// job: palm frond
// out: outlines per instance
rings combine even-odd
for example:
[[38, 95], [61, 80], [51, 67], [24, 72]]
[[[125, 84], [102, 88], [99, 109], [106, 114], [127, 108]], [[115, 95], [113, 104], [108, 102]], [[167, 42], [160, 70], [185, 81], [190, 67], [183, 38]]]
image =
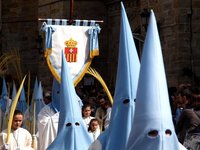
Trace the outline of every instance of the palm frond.
[[86, 73], [90, 74], [91, 75], [97, 79], [101, 84], [105, 91], [111, 103], [112, 105], [113, 103], [113, 99], [109, 90], [106, 84], [103, 79], [98, 72], [94, 69], [90, 67], [89, 67]]

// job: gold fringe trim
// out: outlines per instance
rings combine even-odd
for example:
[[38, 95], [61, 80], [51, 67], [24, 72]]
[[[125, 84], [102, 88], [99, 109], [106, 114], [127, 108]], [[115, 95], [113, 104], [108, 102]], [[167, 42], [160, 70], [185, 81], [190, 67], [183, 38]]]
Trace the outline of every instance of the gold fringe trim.
[[[47, 52], [45, 52], [45, 56], [47, 61], [48, 66], [53, 75], [60, 84], [61, 82], [61, 78], [59, 74], [57, 73], [52, 64], [50, 60], [50, 54], [52, 53], [52, 49], [47, 49]], [[77, 77], [74, 81], [74, 86], [75, 86], [80, 82], [87, 71], [90, 65], [91, 65], [92, 59], [89, 59], [87, 63], [85, 64], [83, 69], [82, 70], [82, 71]]]
[[91, 53], [90, 51], [90, 58], [93, 58], [95, 56], [99, 56], [99, 49], [94, 49], [94, 51], [93, 49]]

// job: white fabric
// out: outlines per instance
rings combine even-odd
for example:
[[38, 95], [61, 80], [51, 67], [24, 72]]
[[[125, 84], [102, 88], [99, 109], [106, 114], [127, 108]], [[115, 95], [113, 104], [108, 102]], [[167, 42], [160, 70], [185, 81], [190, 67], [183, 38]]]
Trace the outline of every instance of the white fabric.
[[110, 123], [111, 115], [112, 108], [110, 107], [108, 108], [107, 108], [105, 117], [104, 128], [107, 129]]
[[46, 106], [42, 108], [38, 115], [38, 119], [37, 123], [38, 127], [38, 150], [46, 150], [47, 147], [53, 142], [57, 135], [58, 124], [59, 120], [59, 112], [55, 113], [53, 109], [51, 109], [49, 105], [46, 105]]
[[93, 132], [89, 131], [89, 133], [90, 135], [94, 141], [97, 139], [101, 132], [99, 127], [94, 131]]
[[91, 27], [87, 26], [65, 26], [55, 25], [51, 25], [52, 29], [53, 27], [54, 32], [52, 36], [52, 52], [50, 55], [51, 64], [55, 70], [58, 75], [60, 75], [61, 71], [61, 52], [67, 47], [66, 42], [66, 41], [73, 40], [78, 43], [73, 47], [77, 48], [77, 55], [76, 62], [70, 63], [68, 63], [69, 69], [70, 67], [70, 72], [72, 76], [73, 79], [78, 76], [80, 76], [82, 71], [83, 71], [83, 67], [85, 64], [85, 62], [87, 62], [90, 51], [89, 50], [89, 45], [88, 34], [86, 34], [87, 32]]
[[180, 142], [179, 144], [179, 150], [187, 150]]
[[1, 108], [0, 109], [0, 131], [4, 130], [3, 129], [3, 122], [4, 114]]
[[83, 121], [86, 127], [86, 129], [88, 129], [90, 121], [95, 118], [91, 116], [88, 117], [84, 118], [83, 117]]
[[99, 140], [98, 139], [96, 140], [92, 143], [88, 149], [89, 150], [102, 150], [102, 146]]
[[106, 114], [105, 113], [107, 112], [104, 112], [103, 108], [99, 107], [99, 109], [98, 107], [95, 114], [95, 118], [99, 120], [100, 124], [100, 129], [102, 132], [102, 130], [104, 126], [104, 118]]
[[[16, 130], [11, 132], [10, 134], [10, 138], [8, 143], [9, 147], [8, 150], [17, 150], [15, 149], [20, 148], [20, 150], [33, 150], [33, 148], [31, 146], [32, 142], [32, 138], [30, 133], [25, 129], [21, 128], [19, 128]], [[5, 144], [7, 136], [7, 129], [3, 130], [0, 134], [0, 148], [1, 146], [0, 150], [3, 150], [3, 147]]]

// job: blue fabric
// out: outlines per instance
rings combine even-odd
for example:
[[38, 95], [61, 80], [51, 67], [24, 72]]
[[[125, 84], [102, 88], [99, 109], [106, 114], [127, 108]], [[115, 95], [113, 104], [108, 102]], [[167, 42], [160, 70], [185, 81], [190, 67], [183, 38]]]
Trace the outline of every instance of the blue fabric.
[[55, 19], [55, 25], [60, 25], [60, 19]]
[[52, 19], [47, 19], [47, 25], [52, 25]]
[[95, 26], [95, 20], [91, 20], [90, 22], [90, 26]]
[[62, 19], [62, 25], [67, 25], [67, 21], [69, 20], [65, 19]]
[[101, 28], [97, 25], [96, 26], [92, 26], [88, 31], [88, 32], [90, 36], [89, 39], [90, 37], [90, 51], [92, 52], [94, 50], [99, 50], [98, 35], [100, 32]]
[[121, 5], [121, 21], [120, 36], [118, 64], [116, 83], [114, 97], [114, 101], [112, 109], [111, 118], [111, 122], [105, 134], [107, 134], [107, 140], [103, 139], [102, 135], [98, 138], [103, 146], [105, 150], [124, 150], [126, 147], [131, 129], [132, 124], [134, 115], [135, 107], [135, 103], [134, 101], [136, 97], [136, 92], [139, 74], [140, 64], [136, 49], [131, 30], [126, 13], [122, 2]]
[[83, 26], [88, 26], [88, 20], [83, 20]]
[[9, 110], [10, 113], [10, 109], [11, 107], [13, 102], [16, 95], [17, 90], [16, 92], [16, 86], [13, 80], [13, 85], [12, 94], [12, 98], [11, 96], [12, 100], [11, 104]]
[[23, 87], [21, 92], [20, 95], [19, 101], [18, 101], [16, 109], [20, 110], [20, 112], [21, 110], [23, 114], [24, 114], [27, 108], [27, 105], [26, 100], [24, 87]]
[[60, 111], [60, 85], [58, 81], [54, 78], [53, 82], [52, 91], [52, 106], [55, 112], [56, 112]]
[[107, 138], [109, 138], [109, 134], [108, 136], [109, 132], [109, 128], [103, 132], [99, 135], [97, 139], [100, 141], [102, 148], [102, 150], [106, 150], [107, 148], [106, 149], [107, 143]]
[[39, 86], [38, 88], [38, 83], [37, 76], [35, 79], [33, 93], [32, 94], [31, 103], [30, 101], [31, 104], [29, 108], [29, 112], [32, 113], [33, 113], [33, 103], [36, 98], [37, 93]]
[[58, 134], [56, 138], [53, 142], [47, 149], [48, 150], [54, 150], [59, 148], [59, 150], [87, 150], [92, 142], [92, 138], [88, 133], [88, 132], [85, 127], [83, 122], [82, 117], [80, 106], [78, 101], [76, 97], [77, 96], [75, 90], [73, 83], [73, 81], [68, 68], [67, 63], [65, 59], [64, 52], [62, 52], [62, 68], [61, 75], [60, 96], [61, 103], [60, 108], [59, 125], [58, 130], [59, 130]]
[[183, 108], [177, 108], [175, 112], [175, 123], [177, 123], [183, 110]]
[[33, 100], [36, 99], [37, 92], [39, 87], [38, 88], [38, 83], [37, 76], [35, 79], [33, 92], [32, 97]]
[[[134, 121], [128, 143], [127, 148], [129, 150], [179, 150], [179, 145], [173, 125], [168, 93], [164, 67], [161, 48], [159, 36], [157, 28], [157, 23], [153, 12], [151, 9], [149, 24], [144, 45], [139, 78], [138, 85], [135, 110]], [[148, 133], [153, 130], [158, 132], [157, 136], [150, 136]], [[165, 133], [168, 129], [172, 132], [171, 136], [167, 136]]]
[[80, 26], [80, 22], [82, 21], [78, 20], [75, 20], [75, 26]]
[[13, 101], [16, 95], [16, 86], [14, 82], [13, 83], [12, 96], [12, 101]]
[[46, 24], [43, 24], [42, 28], [40, 29], [45, 32], [45, 37], [46, 35], [45, 40], [45, 49], [52, 48], [52, 35], [54, 31], [52, 27]]
[[43, 91], [41, 82], [40, 80], [38, 89], [36, 95], [36, 96], [34, 100], [36, 108], [36, 119], [37, 117], [37, 116], [40, 111], [45, 105], [43, 99], [44, 99], [43, 96]]
[[5, 78], [3, 78], [3, 82], [1, 96], [0, 102], [1, 110], [5, 113], [6, 112], [6, 108], [8, 96], [8, 93], [6, 83]]

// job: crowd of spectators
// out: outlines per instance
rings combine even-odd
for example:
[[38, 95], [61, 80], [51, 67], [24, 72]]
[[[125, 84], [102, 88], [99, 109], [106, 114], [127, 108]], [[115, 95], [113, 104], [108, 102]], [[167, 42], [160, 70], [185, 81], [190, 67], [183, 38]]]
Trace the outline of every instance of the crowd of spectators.
[[[190, 84], [181, 84], [177, 87], [170, 87], [169, 90], [169, 99], [171, 107], [172, 117], [172, 118], [176, 132], [179, 142], [183, 144], [186, 148], [191, 148], [195, 149], [200, 148], [200, 95], [200, 91], [198, 87], [193, 86]], [[110, 119], [111, 109], [111, 105], [109, 100], [108, 99], [106, 94], [103, 89], [100, 85], [93, 85], [89, 86], [78, 86], [76, 87], [76, 91], [83, 101], [83, 104], [87, 106], [90, 105], [91, 107], [91, 113], [92, 119], [90, 120], [97, 120], [96, 124], [99, 124], [100, 132], [104, 131], [108, 127]], [[91, 132], [91, 127], [89, 127], [90, 122], [88, 122], [88, 131]]]
[[181, 143], [188, 149], [199, 149], [200, 147], [200, 96], [200, 91], [198, 87], [195, 87], [189, 84], [182, 84], [178, 87], [173, 87], [169, 88], [169, 95], [172, 113], [174, 125], [175, 127], [176, 133], [180, 143]]
[[108, 128], [110, 121], [112, 106], [109, 99], [108, 98], [105, 91], [104, 90], [101, 85], [97, 84], [93, 84], [95, 85], [85, 85], [87, 86], [80, 85], [76, 86], [76, 91], [79, 97], [81, 98], [83, 103], [82, 112], [83, 119], [86, 125], [88, 131], [92, 136], [93, 134], [94, 141], [98, 136], [99, 134]]

